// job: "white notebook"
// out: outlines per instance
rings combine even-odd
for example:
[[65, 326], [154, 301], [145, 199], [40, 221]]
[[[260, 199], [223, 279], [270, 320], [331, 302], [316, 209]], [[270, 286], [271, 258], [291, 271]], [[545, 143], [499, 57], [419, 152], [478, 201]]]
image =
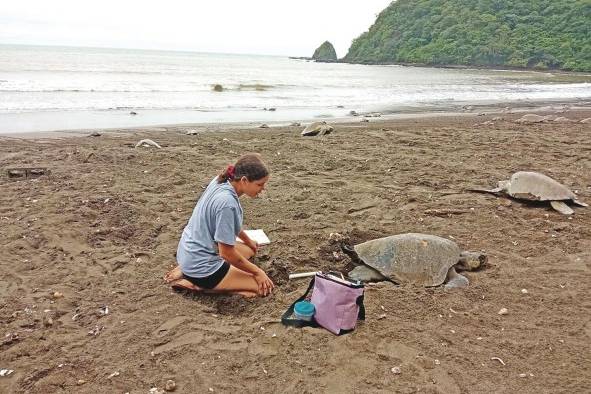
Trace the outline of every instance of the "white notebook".
[[[267, 235], [266, 235], [262, 229], [257, 229], [255, 230], [244, 230], [248, 237], [255, 241], [260, 245], [266, 245], [270, 244], [270, 240]], [[236, 241], [242, 242], [238, 237]]]

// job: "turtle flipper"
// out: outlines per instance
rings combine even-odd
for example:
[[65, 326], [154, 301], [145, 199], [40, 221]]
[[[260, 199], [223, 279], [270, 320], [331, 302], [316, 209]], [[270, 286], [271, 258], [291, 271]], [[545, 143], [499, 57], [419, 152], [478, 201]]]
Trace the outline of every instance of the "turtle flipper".
[[389, 280], [390, 279], [384, 276], [376, 270], [366, 265], [359, 265], [349, 272], [348, 277], [352, 279], [357, 280], [364, 282], [369, 282]]
[[570, 215], [574, 213], [574, 211], [566, 204], [562, 201], [550, 201], [552, 208], [564, 215]]
[[447, 274], [446, 281], [444, 288], [447, 289], [466, 288], [469, 284], [469, 280], [464, 276], [457, 273], [454, 267], [450, 267], [450, 268]]
[[580, 206], [584, 207], [588, 207], [589, 205], [581, 201], [574, 199], [576, 200], [572, 200], [573, 202], [574, 203]]
[[466, 189], [467, 191], [481, 193], [486, 193], [497, 194], [503, 191], [503, 188], [499, 187], [493, 189], [475, 188]]

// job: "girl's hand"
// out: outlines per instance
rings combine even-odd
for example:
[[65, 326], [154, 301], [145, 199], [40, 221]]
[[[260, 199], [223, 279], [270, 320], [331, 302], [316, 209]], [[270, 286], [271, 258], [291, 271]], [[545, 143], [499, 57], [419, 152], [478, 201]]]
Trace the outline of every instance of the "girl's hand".
[[271, 280], [263, 270], [259, 270], [254, 276], [254, 278], [257, 283], [259, 287], [258, 293], [262, 296], [266, 296], [270, 294], [271, 294], [273, 287], [274, 289], [274, 285]]

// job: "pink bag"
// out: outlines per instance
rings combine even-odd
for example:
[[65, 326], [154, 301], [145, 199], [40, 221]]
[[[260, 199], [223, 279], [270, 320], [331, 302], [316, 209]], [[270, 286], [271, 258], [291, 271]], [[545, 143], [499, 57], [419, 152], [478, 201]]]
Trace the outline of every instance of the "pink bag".
[[315, 320], [319, 325], [336, 334], [352, 331], [355, 328], [357, 320], [365, 318], [365, 312], [363, 304], [364, 290], [363, 284], [358, 283], [354, 283], [330, 274], [318, 273], [315, 277], [315, 282], [311, 300], [316, 309]]
[[[365, 310], [363, 302], [364, 294], [364, 285], [359, 282], [351, 282], [343, 278], [329, 273], [317, 273], [315, 277], [311, 282], [306, 293], [295, 302], [286, 312], [282, 317], [282, 321], [285, 325], [300, 326], [315, 326], [319, 325], [338, 335], [353, 331], [358, 320], [365, 320]], [[307, 295], [313, 286], [311, 302], [315, 307], [315, 314], [312, 322], [307, 322], [288, 318], [293, 312], [293, 308], [296, 302], [305, 299]]]

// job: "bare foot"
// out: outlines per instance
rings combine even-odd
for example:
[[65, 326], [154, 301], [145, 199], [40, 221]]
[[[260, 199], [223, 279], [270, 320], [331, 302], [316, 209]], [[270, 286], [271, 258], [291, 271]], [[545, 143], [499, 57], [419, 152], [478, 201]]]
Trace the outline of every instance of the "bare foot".
[[178, 264], [175, 268], [167, 272], [163, 277], [166, 283], [172, 283], [172, 282], [183, 278], [183, 276], [182, 272], [179, 267]]
[[170, 282], [172, 288], [175, 289], [180, 290], [184, 290], [196, 292], [199, 291], [203, 291], [203, 289], [198, 287], [186, 279], [177, 279]]
[[253, 298], [258, 296], [258, 293], [246, 291], [239, 291], [234, 294], [236, 294], [240, 295], [246, 298]]

